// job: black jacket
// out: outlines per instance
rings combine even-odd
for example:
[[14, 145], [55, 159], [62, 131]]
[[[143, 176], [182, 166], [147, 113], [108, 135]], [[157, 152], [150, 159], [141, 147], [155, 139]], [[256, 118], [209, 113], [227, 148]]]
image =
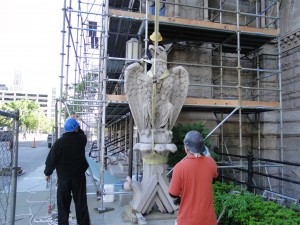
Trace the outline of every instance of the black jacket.
[[58, 178], [70, 179], [82, 176], [88, 168], [88, 164], [85, 157], [85, 148], [87, 141], [86, 135], [84, 133], [80, 128], [78, 132], [68, 132], [63, 134], [62, 137], [57, 140], [53, 145], [48, 155], [45, 163], [46, 165], [44, 173], [47, 176], [51, 175], [56, 168]]

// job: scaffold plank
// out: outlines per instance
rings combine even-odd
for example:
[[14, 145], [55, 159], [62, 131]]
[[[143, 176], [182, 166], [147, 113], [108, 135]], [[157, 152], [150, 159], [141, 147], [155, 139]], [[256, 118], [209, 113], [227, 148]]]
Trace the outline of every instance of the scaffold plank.
[[[243, 33], [253, 33], [257, 35], [262, 34], [260, 35], [276, 36], [280, 33], [280, 29], [264, 29], [256, 28], [252, 27], [242, 26], [237, 27], [236, 25], [226, 24], [217, 23], [208, 21], [204, 21], [185, 19], [184, 18], [160, 16], [159, 19], [160, 23], [172, 23], [184, 25], [189, 26], [195, 26], [210, 29], [214, 29], [228, 31], [234, 31], [239, 30]], [[113, 16], [127, 18], [131, 18], [140, 20], [144, 20], [145, 18], [145, 14], [127, 11], [125, 11], [114, 9], [109, 9], [109, 14]], [[154, 15], [149, 15], [148, 17], [149, 21], [154, 23], [155, 19]]]
[[[238, 100], [229, 100], [213, 99], [193, 98], [187, 98], [184, 102], [184, 106], [199, 106], [206, 107], [204, 106], [211, 107], [235, 107], [239, 106], [239, 104]], [[247, 108], [269, 108], [273, 109], [281, 107], [280, 106], [279, 102], [272, 101], [268, 102], [264, 101], [248, 101], [242, 100], [241, 102], [241, 106]], [[112, 103], [127, 103], [127, 100], [125, 95], [107, 95], [107, 101], [108, 101]]]

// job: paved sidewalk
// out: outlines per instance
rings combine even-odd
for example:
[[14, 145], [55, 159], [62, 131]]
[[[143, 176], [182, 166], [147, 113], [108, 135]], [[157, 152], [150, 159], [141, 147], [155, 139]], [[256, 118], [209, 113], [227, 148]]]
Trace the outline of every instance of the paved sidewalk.
[[[16, 218], [15, 225], [28, 225], [33, 224], [37, 225], [54, 224], [58, 224], [51, 217], [47, 212], [49, 203], [49, 193], [46, 191], [40, 191], [36, 192], [22, 192], [17, 194], [17, 199]], [[100, 203], [95, 198], [95, 196], [89, 195], [88, 200], [91, 222], [92, 225], [127, 225], [134, 224], [134, 220], [131, 218], [129, 206], [120, 206], [119, 202], [115, 201], [111, 203], [105, 203], [105, 208], [112, 208], [113, 210], [108, 212], [100, 213], [94, 209], [99, 207]], [[145, 217], [148, 225], [174, 225], [174, 220], [173, 215], [164, 215], [160, 213], [153, 213]], [[72, 204], [70, 217], [70, 225], [76, 224], [75, 217], [75, 213], [73, 204]]]
[[[48, 224], [53, 225], [57, 224], [48, 213], [50, 190], [46, 188], [46, 183], [44, 179], [43, 172], [44, 166], [41, 166], [32, 172], [23, 174], [24, 175], [19, 176], [17, 188], [18, 190], [17, 194], [16, 219], [15, 225], [46, 225]], [[134, 216], [131, 212], [128, 202], [131, 198], [130, 195], [122, 196], [114, 195], [114, 202], [105, 202], [102, 207], [101, 201], [97, 200], [96, 192], [96, 188], [93, 183], [91, 177], [87, 176], [88, 203], [92, 225], [129, 225], [134, 223]], [[159, 212], [153, 212], [146, 216], [145, 217], [148, 225], [174, 225], [175, 218], [175, 214], [163, 214]], [[70, 225], [76, 224], [74, 206], [72, 201]], [[112, 209], [114, 210], [100, 213], [96, 208]]]

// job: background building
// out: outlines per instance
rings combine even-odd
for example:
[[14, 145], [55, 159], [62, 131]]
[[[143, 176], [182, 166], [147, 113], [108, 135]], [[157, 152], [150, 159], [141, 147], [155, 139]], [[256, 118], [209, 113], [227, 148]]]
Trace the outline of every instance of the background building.
[[13, 101], [24, 100], [31, 100], [37, 103], [41, 108], [44, 112], [46, 117], [54, 119], [55, 115], [55, 106], [56, 92], [56, 88], [52, 88], [50, 92], [34, 91], [30, 90], [24, 86], [21, 72], [15, 72], [12, 85], [0, 84], [0, 104], [8, 103]]
[[0, 90], [0, 104], [8, 103], [13, 101], [24, 100], [31, 100], [37, 103], [41, 108], [44, 112], [46, 117], [49, 118], [53, 118], [54, 120], [55, 112], [54, 114], [55, 100], [55, 88], [54, 90], [53, 88], [52, 93], [39, 93], [27, 92], [23, 91], [23, 92], [18, 91]]

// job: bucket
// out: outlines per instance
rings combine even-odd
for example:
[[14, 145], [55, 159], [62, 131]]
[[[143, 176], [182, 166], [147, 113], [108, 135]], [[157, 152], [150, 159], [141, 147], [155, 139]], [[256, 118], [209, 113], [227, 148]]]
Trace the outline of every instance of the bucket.
[[[139, 176], [133, 175], [132, 176], [132, 180], [141, 182], [142, 180], [142, 175], [137, 175]], [[138, 178], [138, 179], [137, 180], [137, 178]]]
[[[103, 201], [106, 202], [114, 202], [114, 194], [108, 194], [103, 195]], [[106, 184], [105, 183], [104, 188], [105, 193], [110, 193], [114, 192], [114, 185], [112, 184]]]

